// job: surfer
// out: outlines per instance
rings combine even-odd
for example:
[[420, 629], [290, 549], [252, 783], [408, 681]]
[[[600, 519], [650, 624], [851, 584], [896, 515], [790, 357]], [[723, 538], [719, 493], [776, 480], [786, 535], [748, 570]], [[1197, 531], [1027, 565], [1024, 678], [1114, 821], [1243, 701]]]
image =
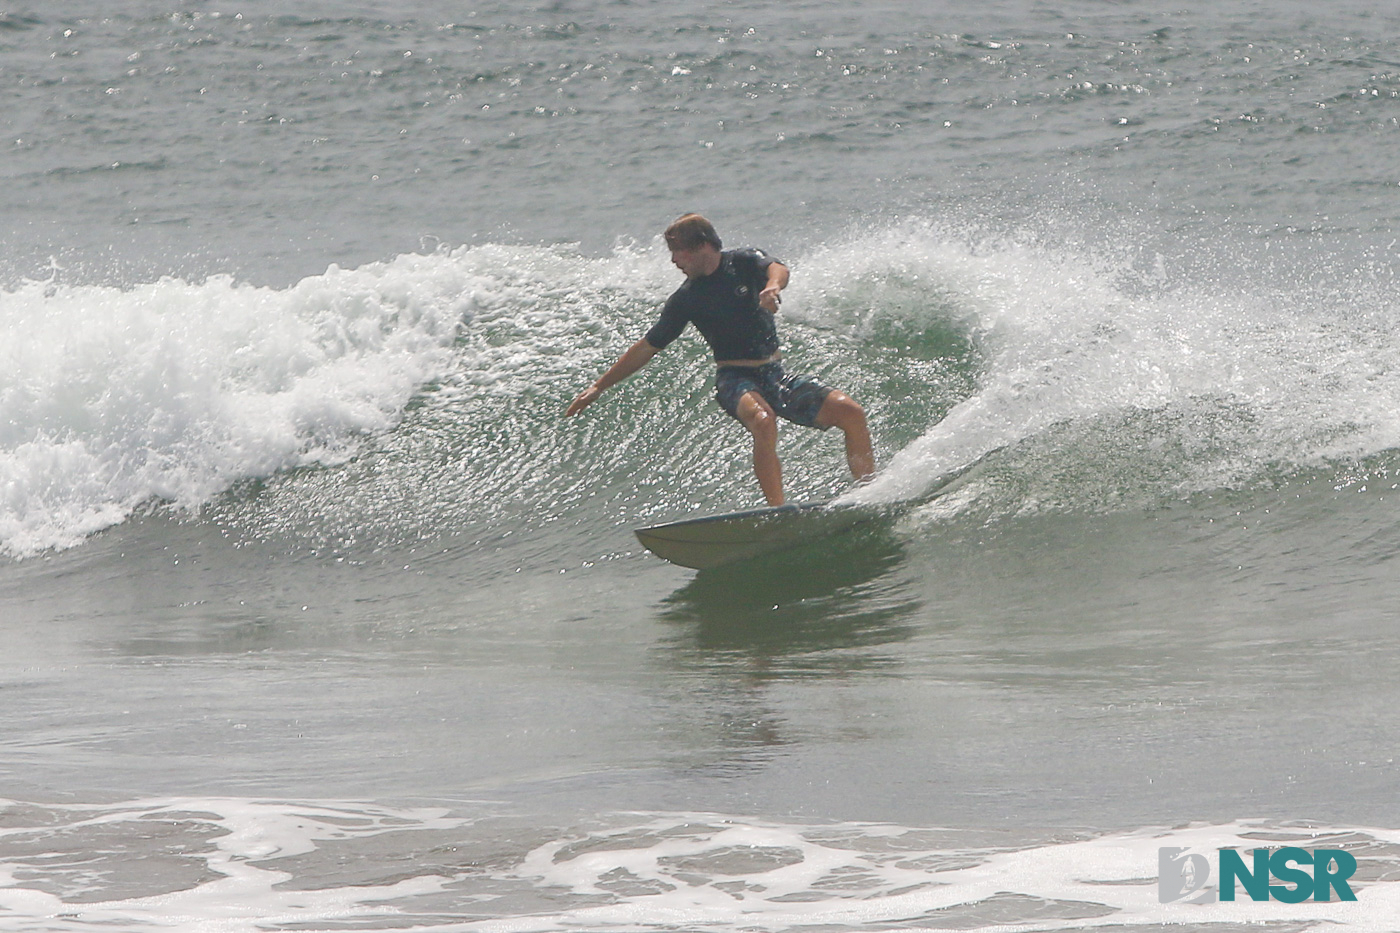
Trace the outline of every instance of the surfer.
[[680, 217], [663, 234], [674, 264], [687, 279], [669, 298], [652, 328], [590, 386], [575, 397], [565, 412], [573, 417], [599, 398], [604, 391], [638, 371], [693, 322], [712, 350], [716, 366], [716, 396], [718, 404], [747, 428], [753, 439], [753, 468], [762, 491], [770, 507], [785, 504], [781, 468], [776, 448], [778, 416], [801, 425], [826, 430], [834, 426], [844, 431], [847, 463], [858, 482], [874, 477], [874, 458], [864, 409], [849, 396], [810, 378], [784, 373], [774, 319], [790, 275], [786, 266], [757, 249], [724, 249], [712, 223], [694, 212]]

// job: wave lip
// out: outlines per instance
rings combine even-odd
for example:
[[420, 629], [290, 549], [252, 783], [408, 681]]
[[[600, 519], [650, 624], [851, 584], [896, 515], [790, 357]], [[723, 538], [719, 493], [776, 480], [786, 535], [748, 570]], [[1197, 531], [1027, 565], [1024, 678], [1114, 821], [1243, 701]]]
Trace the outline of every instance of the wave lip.
[[144, 502], [159, 498], [192, 509], [238, 480], [292, 467], [337, 462], [354, 452], [358, 437], [390, 427], [413, 391], [445, 366], [463, 311], [461, 295], [470, 293], [470, 275], [457, 264], [411, 255], [354, 270], [330, 269], [283, 290], [242, 285], [223, 275], [196, 284], [172, 278], [130, 288], [28, 282], [0, 296], [0, 550], [16, 558], [76, 544], [91, 533], [121, 521]]
[[[1265, 271], [1269, 281], [1228, 268], [1169, 271], [1177, 263], [1159, 256], [1150, 264], [1134, 249], [1052, 245], [1024, 235], [974, 241], [930, 227], [911, 226], [869, 235], [852, 249], [879, 255], [888, 268], [910, 267], [920, 273], [926, 305], [958, 308], [979, 356], [975, 386], [895, 451], [876, 481], [844, 496], [848, 502], [918, 501], [939, 491], [947, 479], [990, 461], [1002, 472], [1024, 474], [992, 494], [997, 515], [1049, 508], [1112, 510], [1116, 503], [1153, 503], [1222, 488], [1244, 488], [1288, 473], [1365, 459], [1400, 447], [1395, 411], [1400, 402], [1400, 346], [1393, 339], [1394, 308], [1388, 296], [1359, 274], [1338, 282], [1332, 272], [1299, 267]], [[811, 315], [819, 321], [839, 311], [820, 295]], [[913, 305], [899, 314], [918, 315]]]

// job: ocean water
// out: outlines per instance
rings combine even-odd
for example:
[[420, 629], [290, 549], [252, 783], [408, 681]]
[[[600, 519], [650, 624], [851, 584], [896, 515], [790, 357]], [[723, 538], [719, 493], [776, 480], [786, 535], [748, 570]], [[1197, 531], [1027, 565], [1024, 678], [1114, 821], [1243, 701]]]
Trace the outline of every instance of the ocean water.
[[[1067, 2], [889, 3], [558, 0], [545, 4], [117, 2], [0, 9], [0, 929], [19, 931], [666, 931], [1400, 929], [1400, 301], [1400, 14], [1371, 4]], [[766, 247], [793, 269], [780, 327], [789, 363], [844, 388], [868, 407], [882, 473], [852, 490], [838, 438], [790, 427], [780, 439], [790, 497], [880, 505], [882, 520], [754, 565], [695, 574], [644, 553], [630, 529], [655, 520], [759, 505], [743, 432], [715, 408], [704, 346], [688, 336], [576, 420], [561, 417], [566, 403], [647, 328], [678, 279], [657, 233], [683, 210], [709, 214], [729, 244]], [[1355, 902], [1160, 902], [1158, 849], [1342, 848], [1356, 857]]]

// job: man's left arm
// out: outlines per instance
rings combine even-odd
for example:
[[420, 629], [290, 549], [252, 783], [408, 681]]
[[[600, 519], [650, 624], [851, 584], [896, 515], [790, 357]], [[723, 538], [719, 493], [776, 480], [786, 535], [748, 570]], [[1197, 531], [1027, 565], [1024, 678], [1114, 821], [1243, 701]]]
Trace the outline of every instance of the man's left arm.
[[765, 287], [761, 291], [759, 297], [759, 306], [771, 313], [776, 313], [781, 300], [779, 293], [789, 282], [789, 271], [786, 266], [779, 262], [773, 261], [768, 265], [766, 270], [767, 278]]

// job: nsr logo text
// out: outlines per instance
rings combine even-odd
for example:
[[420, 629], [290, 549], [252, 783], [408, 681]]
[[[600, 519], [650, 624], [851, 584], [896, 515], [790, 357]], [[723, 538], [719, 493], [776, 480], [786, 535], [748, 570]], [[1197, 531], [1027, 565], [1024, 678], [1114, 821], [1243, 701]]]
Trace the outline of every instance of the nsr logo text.
[[[1334, 892], [1341, 901], [1355, 901], [1356, 897], [1347, 881], [1357, 870], [1357, 860], [1347, 851], [1335, 849], [1318, 849], [1311, 852], [1302, 848], [1286, 847], [1273, 850], [1252, 849], [1252, 866], [1247, 865], [1241, 853], [1234, 849], [1218, 849], [1219, 901], [1235, 902], [1237, 882], [1252, 901], [1278, 900], [1287, 903], [1299, 903], [1311, 898], [1315, 901], [1330, 901]], [[1205, 855], [1190, 854], [1187, 848], [1165, 847], [1159, 849], [1159, 902], [1184, 901], [1190, 903], [1211, 903], [1216, 901], [1216, 891], [1208, 888], [1210, 865]], [[1311, 874], [1299, 866], [1312, 866]]]

